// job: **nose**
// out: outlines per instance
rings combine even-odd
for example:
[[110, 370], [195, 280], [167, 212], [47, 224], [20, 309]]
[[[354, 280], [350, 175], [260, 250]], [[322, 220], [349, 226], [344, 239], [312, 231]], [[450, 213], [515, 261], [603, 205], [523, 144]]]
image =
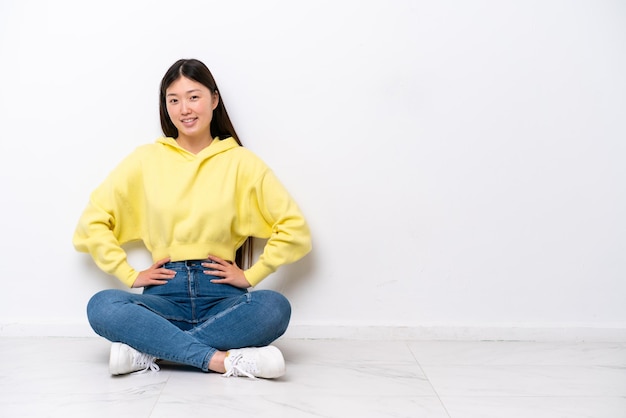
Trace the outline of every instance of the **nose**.
[[186, 114], [190, 112], [190, 106], [184, 101], [182, 101], [181, 104], [181, 112], [182, 114]]

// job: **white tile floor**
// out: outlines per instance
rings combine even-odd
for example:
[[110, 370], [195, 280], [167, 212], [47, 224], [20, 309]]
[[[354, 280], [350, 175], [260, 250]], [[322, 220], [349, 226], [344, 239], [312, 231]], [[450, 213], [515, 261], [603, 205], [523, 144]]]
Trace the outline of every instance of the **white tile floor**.
[[344, 417], [547, 418], [575, 417], [626, 418], [626, 343], [453, 342], [306, 340], [284, 339], [277, 342], [287, 361], [287, 376], [276, 380], [251, 380], [243, 378], [227, 378], [177, 366], [162, 366], [162, 372], [116, 377], [109, 377], [107, 366], [109, 343], [99, 338], [0, 338], [0, 417], [134, 417], [188, 417], [288, 417]]

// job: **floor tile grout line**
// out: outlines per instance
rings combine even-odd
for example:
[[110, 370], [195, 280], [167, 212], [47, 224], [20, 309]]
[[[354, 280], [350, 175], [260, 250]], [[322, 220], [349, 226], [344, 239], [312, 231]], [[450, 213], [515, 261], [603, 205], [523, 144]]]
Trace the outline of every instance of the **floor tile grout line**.
[[408, 349], [416, 363], [419, 369], [424, 376], [435, 394], [437, 398], [448, 418], [452, 418], [448, 410], [441, 397], [435, 388], [430, 379], [421, 365], [415, 354], [411, 348], [409, 342], [405, 340], [404, 344]]
[[[172, 374], [168, 373], [165, 381], [161, 388], [155, 401], [149, 413], [146, 418], [151, 418], [155, 412], [155, 411], [159, 405], [162, 396], [164, 391], [169, 383], [172, 376]], [[156, 373], [160, 373], [163, 371], [159, 371]]]

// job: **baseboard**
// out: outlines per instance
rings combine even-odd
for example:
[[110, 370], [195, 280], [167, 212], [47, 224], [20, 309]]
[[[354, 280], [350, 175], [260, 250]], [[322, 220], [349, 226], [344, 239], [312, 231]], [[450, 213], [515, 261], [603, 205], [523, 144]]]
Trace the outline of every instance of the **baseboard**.
[[[424, 341], [437, 340], [466, 341], [566, 341], [613, 342], [626, 342], [626, 324], [494, 324], [431, 324], [411, 326], [354, 324], [317, 324], [292, 322], [284, 338], [301, 339], [341, 339], [364, 340], [420, 340]], [[0, 323], [0, 337], [95, 337], [96, 335], [86, 322], [51, 321], [49, 322], [24, 322]]]
[[462, 341], [527, 341], [548, 342], [561, 341], [626, 342], [626, 326], [552, 325], [530, 325], [522, 324], [500, 325], [454, 325], [448, 324], [409, 326], [327, 325], [302, 325], [292, 324], [286, 334], [287, 338], [374, 340], [415, 340], [428, 341], [439, 340]]
[[14, 322], [0, 323], [0, 337], [90, 337], [97, 336], [86, 322], [51, 321], [47, 322]]

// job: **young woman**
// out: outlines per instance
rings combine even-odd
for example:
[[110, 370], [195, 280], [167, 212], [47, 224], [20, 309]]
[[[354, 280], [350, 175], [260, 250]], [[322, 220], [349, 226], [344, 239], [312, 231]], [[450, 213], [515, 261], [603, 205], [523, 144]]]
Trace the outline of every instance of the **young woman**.
[[[290, 304], [284, 296], [272, 290], [247, 291], [282, 265], [296, 261], [311, 250], [309, 229], [300, 209], [270, 169], [239, 141], [211, 72], [201, 61], [185, 58], [173, 64], [163, 77], [160, 90], [160, 116], [164, 137], [158, 138], [155, 143], [139, 147], [122, 161], [93, 193], [78, 223], [73, 240], [76, 249], [90, 254], [102, 270], [115, 276], [129, 287], [143, 287], [143, 294], [114, 289], [101, 291], [92, 297], [87, 308], [89, 322], [96, 333], [111, 341], [110, 372], [115, 375], [150, 369], [159, 371], [158, 359], [194, 366], [204, 371], [214, 371], [229, 376], [272, 378], [284, 375], [284, 357], [272, 343], [286, 331], [291, 313]], [[129, 263], [122, 244], [141, 239], [152, 256], [154, 264], [145, 270], [137, 271]], [[244, 243], [251, 243], [250, 236], [267, 239], [261, 255], [254, 263], [249, 262], [252, 253], [248, 246], [248, 266], [242, 258]]]

